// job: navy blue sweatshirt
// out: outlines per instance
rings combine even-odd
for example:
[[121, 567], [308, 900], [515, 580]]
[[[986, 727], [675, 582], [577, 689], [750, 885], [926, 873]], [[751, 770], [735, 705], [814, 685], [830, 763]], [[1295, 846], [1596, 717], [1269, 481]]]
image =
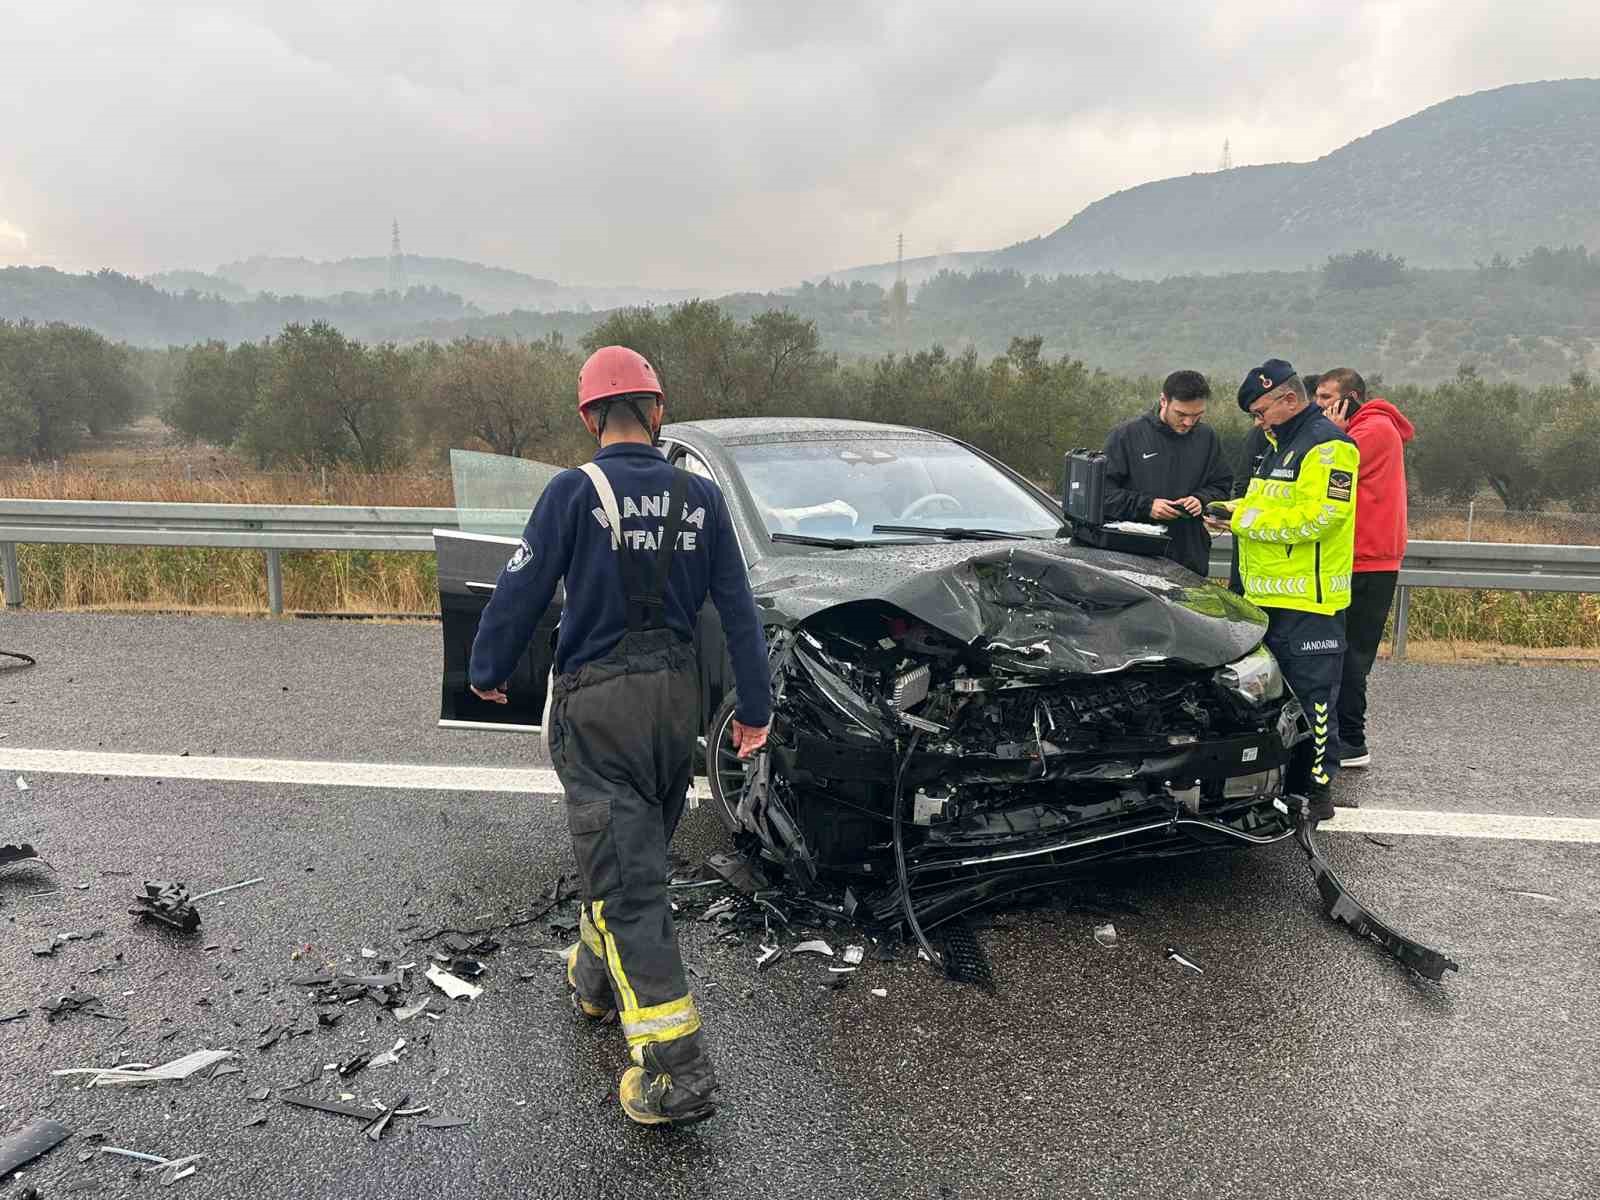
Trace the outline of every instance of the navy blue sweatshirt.
[[[482, 614], [471, 653], [469, 677], [483, 691], [499, 686], [510, 677], [559, 581], [565, 579], [565, 599], [555, 657], [556, 673], [567, 674], [611, 652], [627, 630], [626, 603], [618, 552], [613, 550], [598, 494], [584, 473], [572, 468], [551, 480], [534, 508], [519, 547], [499, 575], [495, 591]], [[741, 552], [719, 487], [701, 476], [688, 476], [684, 522], [668, 580], [664, 620], [683, 641], [691, 641], [697, 617], [709, 593], [719, 613], [730, 651], [738, 696], [737, 718], [746, 725], [763, 726], [771, 720], [770, 682], [766, 645]], [[601, 449], [595, 457], [615, 491], [626, 541], [652, 570], [655, 546], [646, 541], [662, 535], [661, 497], [673, 486], [673, 469], [656, 447], [621, 442]]]

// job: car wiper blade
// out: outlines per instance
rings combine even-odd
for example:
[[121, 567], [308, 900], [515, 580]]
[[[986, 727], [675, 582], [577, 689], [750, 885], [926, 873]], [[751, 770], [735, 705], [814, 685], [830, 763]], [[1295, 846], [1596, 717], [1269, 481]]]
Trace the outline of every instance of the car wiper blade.
[[793, 544], [840, 550], [859, 548], [870, 544], [856, 539], [837, 537], [825, 537], [778, 532], [771, 534], [771, 541], [775, 543]]
[[989, 529], [977, 529], [957, 527], [928, 527], [878, 524], [872, 527], [873, 533], [888, 533], [938, 537], [949, 540], [1036, 540], [1035, 535]]

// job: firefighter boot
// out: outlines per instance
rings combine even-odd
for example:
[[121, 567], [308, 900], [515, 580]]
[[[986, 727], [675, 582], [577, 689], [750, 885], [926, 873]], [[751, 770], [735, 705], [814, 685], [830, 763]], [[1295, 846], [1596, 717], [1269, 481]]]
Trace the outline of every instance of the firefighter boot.
[[[566, 950], [567, 979], [574, 1009], [587, 1019], [603, 1024], [617, 1021], [618, 1010], [609, 1003], [609, 982], [603, 968], [595, 959], [585, 964], [583, 944], [579, 941]], [[597, 1001], [585, 998], [589, 995], [603, 995], [605, 999]], [[580, 974], [586, 977], [580, 985]], [[597, 973], [593, 967], [600, 967]]]
[[654, 1042], [636, 1047], [631, 1052], [636, 1065], [626, 1071], [620, 1082], [619, 1100], [627, 1116], [640, 1124], [690, 1124], [709, 1118], [717, 1109], [712, 1095], [718, 1086], [714, 1070], [699, 1043], [699, 1034], [692, 1034], [667, 1042]]

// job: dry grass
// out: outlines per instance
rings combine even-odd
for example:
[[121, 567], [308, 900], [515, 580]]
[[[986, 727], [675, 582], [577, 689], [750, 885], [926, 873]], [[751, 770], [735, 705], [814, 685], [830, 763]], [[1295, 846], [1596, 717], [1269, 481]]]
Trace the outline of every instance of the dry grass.
[[[448, 507], [454, 502], [447, 474], [367, 474], [345, 470], [262, 473], [221, 450], [172, 444], [158, 423], [147, 421], [117, 436], [115, 442], [53, 466], [0, 465], [0, 496], [18, 498], [232, 503], [327, 504]], [[259, 551], [26, 545], [19, 548], [25, 598], [33, 609], [142, 609], [258, 613], [267, 609], [265, 568]], [[1458, 647], [1489, 645], [1546, 653], [1557, 648], [1600, 651], [1600, 595], [1415, 589], [1412, 596], [1408, 653], [1421, 658], [1425, 643], [1437, 643], [1448, 656]], [[434, 558], [419, 553], [287, 552], [283, 554], [285, 607], [294, 612], [437, 614], [438, 604]], [[1600, 540], [1600, 520], [1571, 514], [1510, 514], [1487, 511], [1473, 514], [1474, 540], [1591, 543]], [[1458, 540], [1466, 534], [1465, 512], [1431, 513], [1418, 509], [1412, 537]]]

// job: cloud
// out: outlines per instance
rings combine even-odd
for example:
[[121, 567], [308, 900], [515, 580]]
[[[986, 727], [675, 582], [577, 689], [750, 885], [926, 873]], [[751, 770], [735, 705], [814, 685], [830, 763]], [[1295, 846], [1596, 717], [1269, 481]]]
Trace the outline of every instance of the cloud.
[[28, 243], [28, 236], [25, 231], [0, 218], [0, 247], [13, 247], [19, 251], [26, 251]]
[[[399, 217], [408, 251], [488, 260], [568, 281], [728, 287], [782, 284], [827, 269], [886, 259], [903, 230], [909, 254], [992, 247], [1050, 231], [1100, 195], [1150, 179], [1215, 168], [1225, 136], [1238, 163], [1310, 158], [1450, 95], [1530, 78], [1592, 73], [1584, 7], [1543, 0], [1505, 7], [1438, 0], [1308, 0], [1275, 8], [1239, 0], [1111, 6], [1095, 0], [881, 0], [868, 6], [845, 0], [615, 0], [529, 5], [513, 0], [345, 0], [337, 5], [261, 0], [167, 0], [111, 6], [85, 0], [20, 7], [0, 48], [0, 110], [16, 114], [0, 164], [0, 203], [38, 258], [73, 267], [204, 267], [256, 253], [335, 257], [386, 252], [390, 217]], [[0, 238], [0, 260], [22, 254]]]

